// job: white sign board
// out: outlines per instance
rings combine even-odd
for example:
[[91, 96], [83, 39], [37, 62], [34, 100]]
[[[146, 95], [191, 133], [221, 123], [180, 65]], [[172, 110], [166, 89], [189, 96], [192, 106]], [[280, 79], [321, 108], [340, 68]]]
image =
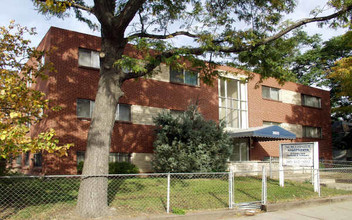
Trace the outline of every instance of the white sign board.
[[285, 166], [296, 166], [313, 167], [313, 161], [314, 143], [291, 143], [289, 144], [281, 144], [282, 160], [282, 165]]
[[312, 167], [313, 171], [313, 177], [314, 191], [320, 194], [319, 171], [319, 147], [318, 142], [306, 142], [304, 143], [286, 143], [280, 144], [279, 170], [279, 180], [280, 186], [284, 187], [284, 167], [293, 166]]

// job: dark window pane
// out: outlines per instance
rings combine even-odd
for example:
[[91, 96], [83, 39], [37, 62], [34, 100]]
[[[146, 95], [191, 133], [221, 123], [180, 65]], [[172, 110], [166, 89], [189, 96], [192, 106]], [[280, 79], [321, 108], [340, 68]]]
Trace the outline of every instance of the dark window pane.
[[26, 152], [25, 155], [25, 166], [29, 166], [29, 162], [30, 152]]
[[90, 111], [91, 113], [90, 100], [81, 99], [77, 99], [77, 117], [90, 118], [91, 116]]
[[270, 88], [268, 87], [262, 86], [262, 97], [265, 98], [270, 99]]
[[118, 104], [116, 113], [115, 120], [124, 121], [131, 121], [131, 110], [130, 105], [124, 104]]
[[198, 85], [198, 74], [194, 72], [185, 71], [185, 84], [194, 85]]
[[37, 167], [41, 167], [42, 165], [42, 154], [41, 153], [38, 153], [34, 154], [34, 166]]
[[184, 81], [183, 72], [182, 68], [181, 70], [173, 69], [171, 67], [170, 72], [170, 81], [173, 82], [183, 83]]
[[18, 165], [22, 165], [22, 154], [19, 154], [16, 158], [16, 164]]

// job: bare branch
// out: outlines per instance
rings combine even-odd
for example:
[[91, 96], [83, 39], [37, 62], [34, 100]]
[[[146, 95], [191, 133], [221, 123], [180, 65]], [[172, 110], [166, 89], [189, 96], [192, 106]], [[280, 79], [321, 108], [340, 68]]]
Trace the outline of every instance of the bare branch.
[[[286, 34], [295, 29], [309, 23], [325, 21], [335, 18], [347, 12], [352, 10], [352, 5], [346, 7], [339, 11], [333, 14], [326, 16], [310, 18], [303, 19], [291, 25], [274, 35], [270, 37], [266, 38], [261, 41], [260, 41], [253, 45], [236, 46], [228, 47], [220, 47], [220, 49], [216, 50], [217, 51], [227, 53], [237, 53], [254, 49], [262, 45], [264, 45], [270, 43]], [[194, 48], [190, 48], [189, 51], [190, 54], [194, 54], [199, 55], [205, 52], [214, 52], [215, 50], [214, 49]], [[219, 40], [221, 41], [218, 40], [214, 43], [220, 43], [225, 41]]]
[[117, 33], [123, 34], [125, 30], [129, 24], [135, 16], [137, 12], [142, 6], [145, 2], [147, 0], [129, 0], [119, 15], [114, 17], [113, 22], [113, 30], [116, 34]]
[[182, 36], [180, 35], [187, 36], [193, 38], [198, 38], [201, 36], [193, 34], [192, 34], [188, 32], [184, 31], [179, 31], [166, 35], [158, 35], [145, 33], [143, 32], [134, 34], [128, 37], [129, 38], [136, 38], [140, 37], [156, 39], [162, 39], [160, 40], [172, 38], [178, 36]]

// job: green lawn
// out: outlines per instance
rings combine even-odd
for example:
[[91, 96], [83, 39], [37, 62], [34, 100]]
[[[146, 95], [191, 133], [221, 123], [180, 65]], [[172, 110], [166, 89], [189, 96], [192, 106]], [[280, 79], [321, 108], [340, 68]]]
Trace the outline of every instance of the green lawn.
[[[15, 219], [50, 219], [54, 216], [64, 215], [74, 210], [78, 193], [79, 183], [79, 179], [69, 178], [57, 178], [55, 179], [22, 179], [8, 180], [0, 179], [0, 219], [8, 218]], [[165, 213], [167, 198], [167, 178], [152, 178], [136, 177], [134, 178], [127, 178], [113, 179], [109, 180], [109, 190], [108, 201], [110, 206], [116, 208], [118, 212], [129, 215], [137, 215], [145, 213], [150, 214]], [[170, 207], [185, 210], [200, 210], [224, 208], [228, 207], [228, 180], [227, 175], [215, 176], [206, 178], [190, 179], [180, 177], [179, 179], [171, 178], [170, 201]], [[280, 187], [277, 180], [268, 180], [268, 202], [271, 203], [294, 200], [300, 200], [309, 198], [318, 197], [317, 193], [313, 193], [313, 186], [309, 183], [303, 183], [291, 181], [286, 181], [284, 188]], [[249, 202], [261, 200], [261, 178], [251, 177], [235, 177], [234, 190], [235, 203]], [[322, 187], [321, 192], [322, 196], [329, 196], [347, 194], [352, 194], [351, 191], [338, 190]]]

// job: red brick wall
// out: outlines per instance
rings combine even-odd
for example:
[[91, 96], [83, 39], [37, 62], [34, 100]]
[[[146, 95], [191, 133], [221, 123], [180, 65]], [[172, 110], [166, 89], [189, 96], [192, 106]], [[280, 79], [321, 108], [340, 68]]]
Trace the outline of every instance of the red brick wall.
[[[55, 64], [57, 72], [51, 79], [48, 97], [52, 100], [51, 106], [59, 106], [63, 109], [58, 112], [52, 112], [42, 125], [49, 126], [55, 129], [59, 138], [61, 143], [73, 143], [76, 145], [71, 150], [68, 157], [58, 158], [51, 156], [45, 156], [45, 163], [44, 172], [49, 173], [76, 173], [76, 151], [85, 151], [86, 141], [90, 120], [77, 119], [76, 112], [76, 102], [77, 98], [94, 100], [97, 89], [99, 77], [99, 71], [95, 69], [80, 67], [78, 65], [78, 48], [85, 48], [95, 50], [99, 50], [100, 38], [92, 36], [55, 28], [51, 28], [48, 34], [51, 43], [50, 46], [56, 48], [49, 60]], [[200, 111], [204, 114], [206, 118], [218, 121], [217, 86], [208, 86], [201, 83], [199, 87], [170, 83], [148, 79], [139, 79], [126, 81], [122, 88], [125, 94], [120, 100], [121, 103], [179, 110], [185, 110], [190, 103], [195, 103], [198, 99]], [[116, 122], [112, 138], [112, 145], [111, 149], [113, 152], [138, 153], [152, 153], [155, 126], [141, 125], [120, 122]]]
[[[305, 126], [321, 127], [322, 129], [323, 139], [310, 138], [297, 139], [293, 142], [299, 142], [318, 141], [319, 145], [320, 157], [324, 157], [326, 159], [332, 159], [332, 154], [331, 125], [330, 118], [330, 92], [290, 82], [288, 82], [281, 86], [273, 79], [268, 79], [264, 81], [262, 85], [283, 89], [314, 96], [320, 97], [321, 99], [322, 108], [320, 109], [298, 105], [290, 104], [272, 100], [262, 99], [262, 87], [256, 88], [256, 84], [259, 80], [259, 75], [255, 75], [254, 79], [249, 82], [248, 87], [248, 94], [249, 122], [249, 126], [252, 127], [262, 126], [263, 121], [269, 121], [293, 124], [299, 124]], [[271, 142], [265, 142], [255, 143], [254, 148], [251, 149], [250, 156], [250, 160], [261, 160], [266, 156], [279, 156], [279, 143], [284, 143], [281, 141], [273, 141]]]
[[[99, 70], [93, 69], [78, 67], [78, 47], [96, 50], [100, 49], [100, 38], [93, 36], [55, 28], [51, 28], [39, 47], [47, 48], [54, 47], [55, 51], [48, 60], [55, 63], [56, 73], [51, 73], [49, 81], [41, 82], [38, 87], [48, 93], [48, 98], [52, 99], [51, 106], [59, 106], [63, 109], [58, 112], [50, 112], [48, 117], [35, 127], [36, 133], [50, 126], [56, 130], [61, 143], [74, 143], [75, 147], [70, 150], [68, 157], [57, 158], [53, 155], [44, 155], [43, 173], [76, 173], [76, 151], [84, 151], [90, 122], [76, 117], [76, 102], [77, 98], [94, 100], [99, 78]], [[254, 79], [249, 82], [248, 87], [249, 127], [262, 126], [262, 120], [323, 127], [324, 139], [319, 140], [321, 157], [331, 158], [330, 108], [329, 93], [324, 91], [292, 83], [287, 83], [281, 87], [272, 79], [264, 81], [264, 85], [281, 88], [289, 90], [321, 97], [322, 101], [322, 109], [316, 109], [262, 99], [261, 88], [256, 89], [255, 86], [259, 79], [259, 75], [255, 75]], [[213, 86], [208, 86], [201, 83], [199, 87], [171, 83], [147, 79], [125, 81], [123, 86], [124, 96], [120, 99], [121, 103], [179, 110], [183, 110], [191, 103], [197, 100], [200, 104], [200, 110], [206, 118], [218, 121], [218, 86], [216, 80]], [[113, 133], [111, 151], [116, 152], [124, 152], [151, 153], [153, 149], [152, 145], [154, 137], [154, 126], [116, 122]], [[262, 159], [265, 155], [278, 156], [278, 148], [279, 142], [261, 142], [255, 144], [250, 153], [250, 159]], [[235, 69], [228, 67], [221, 67], [221, 69], [233, 71]], [[128, 48], [126, 53], [138, 56]], [[296, 141], [311, 141], [306, 139]]]

